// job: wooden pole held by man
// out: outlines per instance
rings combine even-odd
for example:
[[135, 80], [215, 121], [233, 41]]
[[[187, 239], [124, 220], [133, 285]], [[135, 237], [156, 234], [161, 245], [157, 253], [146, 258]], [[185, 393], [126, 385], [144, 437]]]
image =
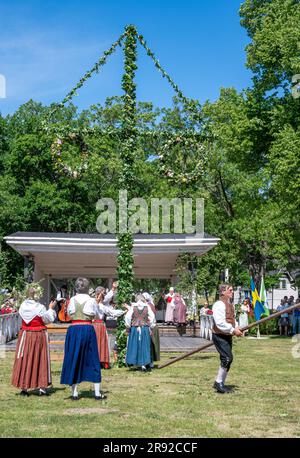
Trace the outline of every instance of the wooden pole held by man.
[[[298, 303], [285, 309], [274, 313], [266, 317], [254, 322], [247, 326], [241, 328], [241, 332], [247, 331], [247, 330], [257, 326], [270, 320], [276, 318], [280, 316], [284, 313], [289, 313], [295, 309], [300, 307], [300, 303], [298, 301]], [[191, 351], [170, 360], [169, 360], [162, 364], [158, 366], [158, 370], [166, 367], [199, 352], [208, 348], [214, 345], [215, 344], [211, 341]]]

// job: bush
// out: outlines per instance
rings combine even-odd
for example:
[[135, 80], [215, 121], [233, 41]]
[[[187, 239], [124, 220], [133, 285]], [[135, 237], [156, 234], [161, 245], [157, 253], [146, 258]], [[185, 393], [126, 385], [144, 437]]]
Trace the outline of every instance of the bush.
[[[275, 318], [259, 325], [260, 334], [263, 335], [274, 335], [279, 334], [278, 325], [278, 318]], [[256, 327], [249, 329], [249, 335], [257, 335], [257, 327]], [[252, 322], [256, 321], [254, 317], [249, 317], [249, 324], [254, 323]]]

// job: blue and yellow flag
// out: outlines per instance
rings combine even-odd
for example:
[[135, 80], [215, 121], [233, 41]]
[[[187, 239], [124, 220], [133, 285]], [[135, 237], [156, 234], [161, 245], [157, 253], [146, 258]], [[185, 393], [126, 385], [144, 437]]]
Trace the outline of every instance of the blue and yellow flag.
[[266, 289], [265, 288], [263, 275], [261, 279], [260, 292], [260, 297], [261, 303], [264, 309], [264, 316], [268, 316], [270, 315], [270, 311], [268, 306], [267, 293]]
[[254, 311], [255, 319], [258, 320], [262, 317], [260, 316], [265, 313], [265, 311], [260, 298], [253, 279], [251, 276], [250, 286], [251, 290], [251, 301]]

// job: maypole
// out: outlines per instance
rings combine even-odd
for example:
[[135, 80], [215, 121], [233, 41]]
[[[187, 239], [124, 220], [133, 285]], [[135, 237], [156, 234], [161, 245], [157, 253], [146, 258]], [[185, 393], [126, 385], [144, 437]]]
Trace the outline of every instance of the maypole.
[[[128, 227], [127, 196], [129, 200], [134, 189], [134, 168], [136, 152], [136, 141], [137, 137], [136, 124], [136, 85], [134, 81], [135, 73], [137, 67], [136, 63], [137, 57], [137, 32], [135, 26], [130, 25], [125, 28], [124, 55], [124, 73], [122, 79], [122, 88], [124, 92], [123, 99], [122, 124], [121, 131], [121, 148], [120, 155], [122, 163], [122, 171], [119, 180], [119, 190], [127, 192], [122, 203], [124, 212], [119, 210], [119, 224], [117, 237], [118, 241], [117, 245], [119, 250], [117, 259], [118, 263], [117, 271], [119, 283], [118, 288], [117, 301], [119, 306], [124, 303], [128, 303], [132, 300], [133, 288], [133, 236]], [[118, 363], [119, 367], [125, 365], [125, 359], [126, 343], [127, 339], [124, 318], [120, 317], [118, 321], [117, 339], [118, 357]]]

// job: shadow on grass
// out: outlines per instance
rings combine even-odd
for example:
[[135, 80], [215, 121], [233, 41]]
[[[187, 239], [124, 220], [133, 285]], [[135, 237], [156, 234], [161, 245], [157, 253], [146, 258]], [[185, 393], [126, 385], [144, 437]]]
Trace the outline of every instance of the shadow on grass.
[[[79, 399], [85, 398], [86, 399], [95, 399], [95, 394], [94, 390], [91, 389], [91, 390], [80, 391], [79, 394]], [[101, 390], [101, 393], [107, 395], [111, 393], [109, 390]], [[70, 399], [70, 397], [67, 398]]]
[[63, 391], [67, 388], [64, 387], [60, 388], [51, 387], [46, 389], [47, 395], [43, 395], [41, 396], [39, 394], [39, 389], [32, 390], [28, 390], [28, 395], [22, 395], [20, 391], [14, 394], [17, 395], [15, 396], [26, 398], [32, 396], [39, 397], [50, 397], [50, 396], [55, 394], [58, 391]]

